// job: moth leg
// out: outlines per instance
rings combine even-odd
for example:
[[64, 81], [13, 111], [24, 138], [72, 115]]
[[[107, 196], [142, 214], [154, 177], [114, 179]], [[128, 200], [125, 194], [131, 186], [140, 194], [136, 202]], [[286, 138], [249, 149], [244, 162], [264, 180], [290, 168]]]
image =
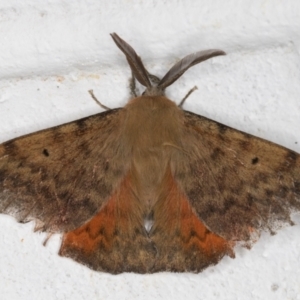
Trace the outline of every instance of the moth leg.
[[88, 91], [94, 101], [102, 108], [106, 110], [110, 110], [112, 109], [102, 104], [95, 96], [93, 92], [93, 90], [90, 90]]
[[181, 108], [186, 100], [194, 91], [198, 89], [197, 85], [196, 87], [195, 85], [193, 88], [189, 90], [189, 91], [186, 95], [181, 101], [178, 106], [179, 107]]
[[49, 233], [48, 233], [46, 238], [45, 239], [43, 243], [43, 246], [46, 246], [50, 238], [52, 237], [53, 233], [51, 232]]
[[136, 86], [136, 80], [133, 72], [132, 71], [132, 75], [130, 79], [129, 80], [129, 84], [130, 92], [132, 97], [137, 97], [139, 93], [139, 91]]

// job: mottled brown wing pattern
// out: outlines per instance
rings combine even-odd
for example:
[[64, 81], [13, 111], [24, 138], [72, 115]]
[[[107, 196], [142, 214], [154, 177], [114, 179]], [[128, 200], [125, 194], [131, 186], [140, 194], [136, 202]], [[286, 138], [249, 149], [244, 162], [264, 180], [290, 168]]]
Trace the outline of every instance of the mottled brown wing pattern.
[[14, 139], [0, 145], [0, 212], [15, 216], [19, 222], [36, 221], [36, 229], [51, 232], [64, 232], [78, 227], [95, 215], [109, 197], [124, 175], [126, 167], [126, 159], [124, 162], [124, 153], [119, 144], [120, 123], [122, 110], [116, 109], [66, 124]]
[[143, 224], [143, 217], [144, 213], [139, 200], [134, 193], [134, 188], [132, 185], [132, 177], [130, 171], [123, 179], [121, 183], [113, 193], [105, 205], [90, 221], [78, 228], [68, 233], [64, 234], [62, 243], [59, 254], [63, 256], [69, 257], [95, 270], [108, 272], [115, 274], [126, 272], [147, 273], [151, 272], [157, 254], [155, 246], [148, 235]]
[[188, 172], [183, 175], [178, 172], [177, 178], [186, 194], [190, 203], [198, 216], [208, 229], [229, 241], [242, 241], [247, 243], [259, 235], [260, 230], [268, 230], [272, 233], [285, 224], [292, 224], [290, 214], [295, 211], [300, 211], [300, 155], [290, 150], [275, 144], [231, 128], [206, 118], [189, 112], [185, 112], [184, 129], [185, 127], [184, 142], [189, 158]]
[[169, 167], [160, 186], [158, 200], [154, 206], [153, 213], [154, 224], [150, 232], [146, 231], [143, 223], [145, 212], [141, 203], [134, 193], [135, 187], [132, 185], [134, 181], [130, 172], [124, 178], [105, 205], [90, 221], [70, 232], [64, 234], [60, 251], [60, 255], [69, 257], [98, 271], [105, 271], [115, 274], [123, 272], [150, 273], [162, 271], [188, 272], [199, 272], [210, 265], [215, 264], [225, 255], [233, 256], [233, 244], [208, 230], [195, 214], [189, 202], [175, 180]]
[[171, 166], [168, 169], [162, 182], [158, 200], [155, 205], [153, 213], [154, 217], [154, 223], [150, 233], [150, 237], [154, 244], [157, 252], [155, 263], [149, 272], [167, 271], [184, 272], [199, 272], [210, 265], [216, 264], [224, 255], [234, 256], [232, 248], [234, 244], [227, 241], [223, 238], [210, 231], [197, 216], [194, 210], [174, 177]]

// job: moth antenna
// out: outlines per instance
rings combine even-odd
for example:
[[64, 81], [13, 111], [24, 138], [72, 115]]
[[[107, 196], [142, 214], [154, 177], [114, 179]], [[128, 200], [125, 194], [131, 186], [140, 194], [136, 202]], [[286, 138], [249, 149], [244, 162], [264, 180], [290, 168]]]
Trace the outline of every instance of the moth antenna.
[[152, 85], [148, 76], [148, 73], [142, 62], [141, 58], [140, 58], [132, 47], [122, 39], [115, 33], [112, 33], [111, 36], [118, 47], [125, 55], [131, 69], [133, 73], [135, 78], [144, 86], [150, 89]]
[[88, 91], [94, 101], [101, 107], [106, 110], [110, 110], [112, 109], [102, 104], [95, 96], [93, 92], [93, 90], [90, 90]]
[[162, 89], [163, 90], [174, 82], [180, 77], [191, 67], [201, 62], [213, 57], [226, 54], [224, 51], [216, 49], [212, 49], [210, 50], [206, 50], [197, 52], [189, 55], [185, 57], [175, 64], [167, 73], [162, 79], [158, 85], [158, 87]]
[[136, 81], [133, 73], [132, 71], [132, 75], [130, 79], [129, 80], [129, 85], [131, 96], [136, 97], [138, 96], [138, 92], [139, 92], [136, 86]]
[[199, 88], [196, 86], [193, 87], [193, 88], [189, 90], [189, 91], [181, 101], [178, 106], [178, 107], [182, 107], [187, 98], [196, 90]]

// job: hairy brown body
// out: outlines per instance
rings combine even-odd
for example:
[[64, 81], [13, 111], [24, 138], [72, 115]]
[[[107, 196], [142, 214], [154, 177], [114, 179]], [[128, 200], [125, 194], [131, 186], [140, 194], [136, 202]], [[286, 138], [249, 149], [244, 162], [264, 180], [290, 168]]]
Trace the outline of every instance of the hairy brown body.
[[173, 160], [172, 156], [176, 155], [179, 152], [183, 152], [182, 137], [183, 114], [181, 109], [178, 108], [175, 103], [162, 96], [145, 96], [133, 99], [124, 107], [124, 127], [122, 131], [122, 135], [121, 142], [124, 143], [124, 148], [129, 149], [131, 156], [131, 162], [130, 169], [134, 177], [133, 181], [139, 198], [142, 203], [148, 206], [150, 211], [157, 200], [158, 196], [157, 194], [164, 177], [166, 174], [168, 167], [176, 167], [170, 165]]

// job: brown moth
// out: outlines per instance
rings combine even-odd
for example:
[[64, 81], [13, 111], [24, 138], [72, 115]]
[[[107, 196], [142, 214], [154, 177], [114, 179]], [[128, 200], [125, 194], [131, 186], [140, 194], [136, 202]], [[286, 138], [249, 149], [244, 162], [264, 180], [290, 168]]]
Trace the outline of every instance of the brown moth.
[[146, 89], [142, 96], [133, 97], [124, 108], [113, 109], [82, 119], [11, 140], [0, 145], [0, 212], [14, 216], [20, 222], [36, 221], [36, 230], [52, 233], [64, 233], [59, 254], [73, 259], [95, 270], [116, 273], [126, 272], [151, 273], [160, 271], [199, 272], [208, 266], [217, 263], [225, 254], [234, 257], [233, 246], [238, 243], [248, 246], [265, 230], [272, 233], [285, 224], [292, 224], [290, 214], [300, 210], [300, 155], [288, 149], [184, 110], [164, 96], [165, 89], [175, 81], [190, 67], [212, 57], [226, 54], [219, 50], [200, 51], [184, 58], [174, 65], [166, 75], [154, 85], [155, 77], [148, 73], [139, 57], [129, 45], [114, 33], [112, 38], [125, 55], [134, 76]]

